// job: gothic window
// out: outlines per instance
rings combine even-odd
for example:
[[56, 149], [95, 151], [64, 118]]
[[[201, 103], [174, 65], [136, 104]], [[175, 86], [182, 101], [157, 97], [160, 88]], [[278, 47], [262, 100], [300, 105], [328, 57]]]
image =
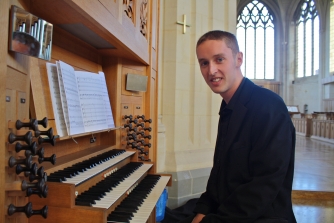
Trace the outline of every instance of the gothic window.
[[296, 32], [296, 51], [297, 61], [296, 59], [297, 76], [298, 78], [302, 77], [306, 77], [310, 76], [317, 75], [319, 70], [319, 18], [318, 13], [315, 6], [314, 0], [302, 0], [300, 6], [296, 12], [295, 16]]
[[330, 39], [329, 43], [330, 47], [330, 53], [329, 62], [330, 70], [329, 70], [331, 75], [334, 75], [334, 0], [332, 0], [330, 4]]
[[259, 0], [253, 0], [244, 7], [238, 15], [237, 22], [237, 37], [240, 49], [244, 54], [244, 62], [241, 68], [244, 76], [250, 79], [266, 79], [273, 80], [275, 77], [275, 41], [274, 18], [267, 7]]

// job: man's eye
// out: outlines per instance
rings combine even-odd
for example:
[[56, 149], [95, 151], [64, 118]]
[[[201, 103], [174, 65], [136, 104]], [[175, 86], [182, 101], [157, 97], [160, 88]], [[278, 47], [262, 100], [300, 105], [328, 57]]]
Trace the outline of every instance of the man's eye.
[[223, 60], [223, 58], [217, 58], [218, 63], [219, 62], [222, 62]]
[[200, 65], [201, 66], [207, 66], [208, 64], [208, 62], [206, 60], [205, 62], [201, 62]]

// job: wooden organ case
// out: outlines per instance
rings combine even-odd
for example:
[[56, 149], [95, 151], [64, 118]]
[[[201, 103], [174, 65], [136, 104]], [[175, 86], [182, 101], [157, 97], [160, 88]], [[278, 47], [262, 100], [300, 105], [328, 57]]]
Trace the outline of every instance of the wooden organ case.
[[[132, 222], [155, 222], [155, 204], [165, 187], [170, 185], [170, 177], [156, 174], [157, 118], [157, 97], [158, 69], [157, 65], [159, 5], [159, 0], [0, 0], [0, 24], [3, 29], [0, 40], [0, 69], [1, 81], [0, 85], [1, 97], [0, 109], [3, 126], [0, 139], [5, 148], [0, 151], [0, 193], [1, 201], [0, 222], [10, 223], [47, 222], [81, 222], [107, 222], [107, 218], [149, 177], [156, 179], [154, 186], [148, 197], [152, 197], [153, 203], [147, 204], [146, 213]], [[16, 137], [14, 141], [24, 141], [24, 136], [30, 131], [29, 127], [15, 128], [17, 120], [27, 123], [38, 119], [38, 130], [46, 132], [49, 128], [53, 128], [53, 135], [57, 135], [46, 69], [46, 61], [14, 52], [8, 50], [8, 31], [10, 9], [13, 4], [53, 24], [53, 32], [51, 62], [59, 60], [66, 62], [78, 70], [93, 72], [104, 71], [111, 105], [116, 128], [84, 134], [56, 138], [54, 143], [40, 143], [34, 135], [31, 139], [37, 143], [39, 149], [44, 148], [44, 157], [56, 156], [56, 163], [46, 162], [39, 163], [38, 156], [32, 156], [31, 161], [43, 169], [47, 176], [56, 172], [115, 150], [122, 151], [112, 162], [96, 172], [90, 171], [88, 179], [73, 183], [45, 181], [47, 188], [44, 193], [28, 195], [21, 184], [38, 184], [33, 180], [29, 183], [28, 175], [22, 171], [18, 173], [13, 165], [26, 162], [26, 151], [17, 151], [15, 143], [8, 142], [10, 133]], [[121, 188], [114, 187], [115, 194], [109, 195], [110, 202], [104, 206], [95, 206], [80, 203], [77, 198], [85, 192], [131, 164], [140, 166], [141, 173], [134, 172], [123, 180]], [[129, 73], [137, 75], [147, 76], [147, 90], [143, 92], [126, 90], [126, 77]], [[137, 134], [140, 146], [136, 147], [129, 139]], [[136, 124], [145, 134], [136, 133], [133, 129]], [[41, 124], [46, 117], [48, 121], [47, 127]], [[13, 163], [9, 165], [9, 159], [14, 159]], [[133, 123], [132, 127], [128, 126], [129, 122]], [[130, 134], [129, 129], [135, 132]]]

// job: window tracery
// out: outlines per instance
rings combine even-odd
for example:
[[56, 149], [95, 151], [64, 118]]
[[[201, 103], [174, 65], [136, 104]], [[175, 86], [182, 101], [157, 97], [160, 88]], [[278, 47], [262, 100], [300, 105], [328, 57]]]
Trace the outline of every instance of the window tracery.
[[240, 46], [240, 50], [244, 52], [244, 62], [241, 68], [244, 76], [250, 79], [266, 79], [273, 80], [275, 77], [275, 31], [274, 18], [272, 14], [266, 6], [261, 1], [253, 0], [244, 7], [237, 19], [237, 38]]
[[319, 19], [318, 12], [315, 5], [314, 0], [303, 0], [300, 5], [296, 12], [295, 16], [296, 32], [296, 54], [297, 58], [296, 63], [297, 73], [297, 77], [306, 77], [310, 76], [317, 75], [319, 71]]

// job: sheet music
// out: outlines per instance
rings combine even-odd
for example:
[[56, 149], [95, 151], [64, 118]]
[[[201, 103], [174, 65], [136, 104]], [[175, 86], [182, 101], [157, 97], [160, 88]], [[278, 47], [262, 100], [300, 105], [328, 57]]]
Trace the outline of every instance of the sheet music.
[[100, 74], [83, 71], [75, 71], [73, 67], [61, 61], [57, 61], [56, 64], [47, 63], [47, 70], [52, 100], [53, 109], [55, 116], [56, 125], [59, 136], [73, 135], [83, 133], [109, 129], [115, 127], [104, 73], [99, 71]]
[[57, 133], [60, 137], [66, 136], [68, 135], [65, 121], [64, 116], [63, 108], [60, 95], [59, 81], [58, 80], [57, 66], [54, 64], [47, 62], [46, 64], [48, 77], [51, 96], [52, 105], [55, 118]]
[[109, 96], [106, 83], [105, 76], [103, 72], [99, 72], [100, 82], [100, 88], [102, 93], [102, 97], [104, 101], [106, 107], [107, 113], [107, 124], [108, 128], [115, 128], [115, 126], [112, 111], [110, 103]]
[[76, 71], [75, 74], [76, 76], [80, 102], [84, 125], [86, 132], [100, 130], [108, 128], [107, 123], [107, 110], [103, 99], [103, 94], [100, 81], [100, 75], [93, 73], [82, 71]]
[[69, 135], [73, 135], [85, 132], [84, 124], [80, 106], [80, 101], [76, 81], [75, 72], [73, 67], [61, 61], [57, 61], [58, 75], [60, 85], [61, 97], [63, 108], [65, 119], [67, 126]]
[[67, 132], [69, 135], [69, 121], [68, 110], [66, 98], [63, 82], [62, 78], [61, 71], [58, 66], [58, 61], [56, 64], [58, 77], [58, 81], [60, 93], [61, 104], [63, 111], [63, 115], [65, 122]]

